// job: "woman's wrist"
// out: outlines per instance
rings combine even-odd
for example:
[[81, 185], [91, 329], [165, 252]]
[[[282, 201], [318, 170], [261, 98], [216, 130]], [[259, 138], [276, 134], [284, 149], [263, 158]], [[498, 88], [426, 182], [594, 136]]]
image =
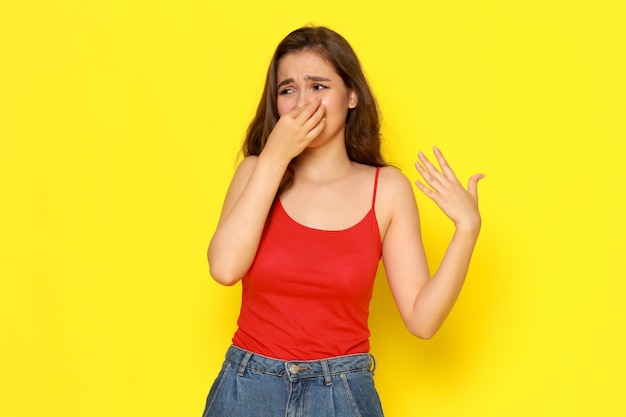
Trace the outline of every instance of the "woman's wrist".
[[470, 221], [462, 222], [455, 223], [456, 233], [466, 236], [471, 237], [477, 238], [479, 234], [481, 227], [481, 220], [479, 216], [478, 218]]

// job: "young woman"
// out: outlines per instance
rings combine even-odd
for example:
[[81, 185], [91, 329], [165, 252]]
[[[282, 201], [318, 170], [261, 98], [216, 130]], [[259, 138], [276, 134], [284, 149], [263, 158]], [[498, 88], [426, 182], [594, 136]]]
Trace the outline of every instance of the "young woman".
[[421, 152], [416, 167], [424, 180], [415, 183], [457, 226], [442, 263], [431, 280], [421, 239], [418, 210], [410, 182], [396, 168], [386, 167], [380, 152], [379, 118], [377, 106], [354, 51], [342, 36], [324, 27], [304, 27], [289, 34], [278, 46], [271, 61], [262, 98], [243, 145], [244, 160], [240, 163], [228, 190], [219, 222], [207, 252], [212, 277], [225, 286], [242, 281], [242, 304], [236, 332], [222, 368], [209, 393], [204, 417], [343, 416], [383, 416], [381, 406], [372, 378], [374, 363], [369, 351], [368, 308], [378, 263], [382, 259], [393, 296], [408, 330], [419, 338], [432, 338], [449, 313], [461, 290], [481, 225], [477, 202], [477, 182], [483, 175], [471, 176], [467, 190], [462, 186], [438, 149], [434, 150], [439, 170]]

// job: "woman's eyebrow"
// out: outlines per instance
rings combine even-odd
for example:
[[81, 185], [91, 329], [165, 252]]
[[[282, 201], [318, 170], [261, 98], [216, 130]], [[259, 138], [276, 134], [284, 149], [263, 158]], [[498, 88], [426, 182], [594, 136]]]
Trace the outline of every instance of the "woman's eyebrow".
[[[331, 80], [327, 78], [321, 76], [307, 75], [306, 77], [305, 75], [305, 80], [309, 81], [324, 82], [330, 82]], [[294, 82], [294, 78], [288, 78], [283, 80], [279, 83], [277, 87], [279, 88], [283, 86], [284, 85]]]
[[330, 79], [323, 77], [319, 76], [307, 75], [306, 77], [305, 75], [305, 80], [308, 80], [320, 82], [326, 82], [331, 81]]
[[278, 84], [278, 88], [282, 87], [282, 86], [293, 82], [295, 80], [292, 78], [288, 78], [286, 79], [285, 79]]

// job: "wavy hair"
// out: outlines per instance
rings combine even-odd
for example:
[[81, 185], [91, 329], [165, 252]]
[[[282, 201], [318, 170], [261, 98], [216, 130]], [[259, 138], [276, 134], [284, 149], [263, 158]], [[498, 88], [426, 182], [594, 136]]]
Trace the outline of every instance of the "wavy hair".
[[[370, 88], [355, 52], [347, 41], [339, 34], [325, 27], [315, 26], [307, 26], [293, 31], [280, 42], [275, 51], [268, 68], [264, 90], [255, 115], [248, 128], [242, 150], [243, 156], [259, 155], [265, 146], [268, 138], [279, 118], [277, 106], [277, 70], [280, 60], [287, 54], [305, 51], [313, 51], [333, 67], [346, 86], [357, 94], [357, 106], [349, 110], [346, 118], [345, 141], [348, 157], [355, 162], [372, 166], [386, 166], [380, 150], [381, 139], [380, 130], [380, 120], [377, 102]], [[277, 193], [277, 198], [293, 184], [293, 159], [283, 177]]]

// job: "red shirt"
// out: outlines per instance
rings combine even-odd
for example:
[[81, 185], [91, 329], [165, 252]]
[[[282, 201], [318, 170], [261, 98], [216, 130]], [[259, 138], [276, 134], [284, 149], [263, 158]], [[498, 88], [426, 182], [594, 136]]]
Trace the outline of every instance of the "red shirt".
[[374, 209], [379, 168], [374, 177], [372, 207], [362, 220], [348, 229], [333, 231], [313, 229], [299, 224], [286, 213], [280, 201], [276, 202], [267, 226], [261, 238], [255, 261], [243, 279], [242, 305], [233, 344], [244, 349], [266, 356], [286, 360], [311, 360], [369, 351], [369, 330], [367, 322], [374, 281], [382, 250], [380, 233]]

